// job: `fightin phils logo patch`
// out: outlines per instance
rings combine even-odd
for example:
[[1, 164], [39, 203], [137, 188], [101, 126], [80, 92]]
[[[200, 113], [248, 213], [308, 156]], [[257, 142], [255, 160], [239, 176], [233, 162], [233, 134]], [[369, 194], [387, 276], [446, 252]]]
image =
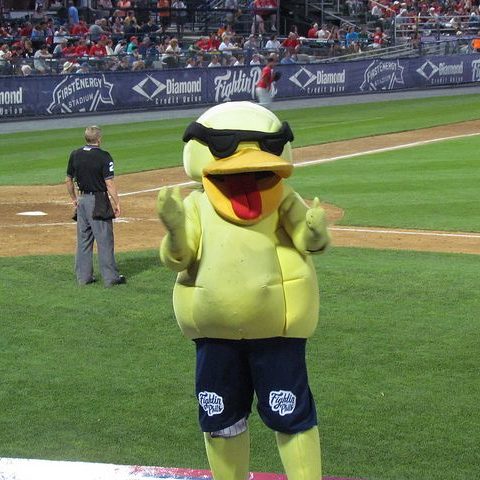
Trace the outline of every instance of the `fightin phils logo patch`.
[[280, 390], [278, 391], [271, 391], [269, 397], [269, 404], [273, 412], [278, 412], [280, 416], [284, 416], [293, 412], [295, 408], [296, 404], [296, 397], [293, 393], [289, 391]]
[[52, 101], [47, 110], [48, 113], [66, 113], [89, 112], [95, 112], [100, 104], [105, 104], [114, 105], [112, 94], [113, 84], [106, 81], [104, 75], [97, 77], [81, 77], [76, 75], [74, 76], [68, 76], [61, 82], [57, 85], [52, 94]]
[[200, 405], [204, 410], [208, 416], [212, 416], [220, 414], [224, 411], [224, 405], [223, 398], [214, 392], [203, 391], [198, 394], [198, 400]]

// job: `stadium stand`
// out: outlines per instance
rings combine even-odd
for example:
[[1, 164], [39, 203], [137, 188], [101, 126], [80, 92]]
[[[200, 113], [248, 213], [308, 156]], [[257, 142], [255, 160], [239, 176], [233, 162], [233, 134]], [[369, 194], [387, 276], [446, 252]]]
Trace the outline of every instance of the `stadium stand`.
[[466, 53], [480, 50], [480, 14], [478, 6], [468, 0], [460, 0], [440, 4], [434, 0], [416, 1], [366, 0], [321, 0], [253, 0], [141, 0], [0, 0], [0, 75], [34, 75], [153, 69], [207, 67], [214, 57], [223, 66], [249, 64], [254, 60], [262, 65], [270, 54], [276, 54], [283, 63], [306, 63], [329, 62], [333, 59], [354, 59], [371, 55], [411, 56], [425, 53]]

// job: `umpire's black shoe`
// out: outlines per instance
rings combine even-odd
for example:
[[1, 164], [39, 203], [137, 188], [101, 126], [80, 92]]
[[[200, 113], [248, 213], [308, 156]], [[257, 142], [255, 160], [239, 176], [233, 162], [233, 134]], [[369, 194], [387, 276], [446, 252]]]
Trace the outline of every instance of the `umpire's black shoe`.
[[125, 276], [121, 275], [118, 275], [120, 276], [109, 285], [109, 286], [113, 286], [117, 285], [126, 284], [127, 281]]

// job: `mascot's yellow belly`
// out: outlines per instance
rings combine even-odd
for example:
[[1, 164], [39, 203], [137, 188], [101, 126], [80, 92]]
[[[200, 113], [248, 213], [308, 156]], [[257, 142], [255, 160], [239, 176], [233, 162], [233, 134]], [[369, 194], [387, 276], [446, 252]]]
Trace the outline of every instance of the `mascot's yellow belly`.
[[290, 239], [278, 225], [278, 215], [274, 213], [257, 224], [247, 227], [227, 222], [218, 215], [203, 195], [198, 195], [194, 211], [199, 217], [201, 229], [197, 259], [187, 270], [179, 273], [174, 290], [174, 307], [177, 320], [184, 334], [191, 338], [205, 337], [235, 339], [262, 338], [281, 336], [306, 338], [312, 334], [317, 324], [319, 302], [316, 274], [310, 258], [302, 255], [293, 246]]

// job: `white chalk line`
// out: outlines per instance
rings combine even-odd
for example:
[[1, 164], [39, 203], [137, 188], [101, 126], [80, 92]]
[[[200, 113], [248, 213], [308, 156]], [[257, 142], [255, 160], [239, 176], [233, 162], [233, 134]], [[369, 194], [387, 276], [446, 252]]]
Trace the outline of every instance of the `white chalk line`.
[[[339, 160], [351, 158], [402, 149], [411, 148], [444, 141], [471, 137], [480, 135], [480, 131], [479, 132], [471, 133], [433, 139], [413, 142], [394, 146], [386, 147], [348, 154], [320, 159], [313, 160], [295, 163], [293, 167], [302, 167], [331, 162]], [[176, 183], [148, 189], [118, 194], [121, 196], [127, 196], [158, 191], [163, 188], [180, 187], [185, 186], [198, 185], [198, 182], [192, 181], [188, 181], [186, 182]]]
[[[393, 146], [369, 150], [343, 155], [295, 163], [293, 167], [301, 167], [308, 166], [367, 155], [420, 146], [438, 142], [480, 135], [480, 132], [476, 133], [472, 133], [419, 141]], [[372, 229], [349, 227], [328, 227], [333, 231], [346, 231], [358, 233], [369, 233], [393, 235], [407, 235], [437, 237], [472, 238], [480, 238], [480, 235], [463, 233], [444, 233], [421, 231], [412, 231], [394, 230]], [[165, 188], [199, 185], [196, 181], [185, 181], [142, 190], [120, 193], [119, 196], [129, 196], [139, 194], [155, 192]], [[33, 227], [58, 226], [75, 225], [75, 222], [68, 222], [62, 223], [57, 223], [30, 224], [24, 225], [4, 225], [0, 227]]]
[[446, 237], [467, 238], [480, 239], [480, 234], [458, 233], [435, 232], [421, 231], [390, 230], [370, 228], [341, 227], [329, 227], [329, 230], [336, 231], [342, 231], [360, 233], [386, 234], [389, 235], [406, 235], [417, 236], [440, 237]]

